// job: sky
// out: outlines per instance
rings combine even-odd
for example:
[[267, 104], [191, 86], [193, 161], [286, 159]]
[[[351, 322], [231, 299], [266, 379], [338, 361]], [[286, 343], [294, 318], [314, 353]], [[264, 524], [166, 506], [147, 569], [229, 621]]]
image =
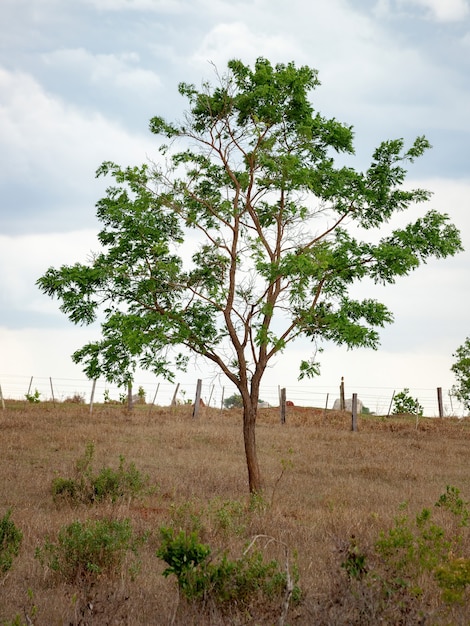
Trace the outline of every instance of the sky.
[[[153, 0], [1, 0], [0, 9], [0, 383], [5, 397], [17, 395], [31, 377], [88, 384], [80, 366], [72, 363], [70, 353], [100, 334], [98, 328], [74, 327], [59, 310], [57, 302], [40, 293], [34, 282], [51, 266], [83, 262], [97, 249], [95, 204], [103, 194], [106, 182], [94, 177], [99, 163], [108, 159], [124, 165], [142, 164], [158, 153], [156, 139], [148, 130], [149, 119], [157, 114], [171, 120], [182, 118], [185, 102], [176, 89], [179, 81], [200, 84], [213, 78], [213, 64], [223, 69], [229, 59], [238, 58], [249, 65], [262, 55], [273, 63], [292, 61], [318, 69], [321, 84], [312, 95], [313, 108], [355, 128], [355, 168], [366, 169], [374, 149], [385, 139], [403, 138], [408, 142], [424, 134], [434, 147], [410, 167], [409, 184], [431, 190], [434, 194], [426, 206], [410, 212], [410, 219], [432, 208], [448, 214], [461, 233], [465, 251], [450, 259], [429, 262], [395, 285], [379, 289], [365, 284], [364, 291], [388, 305], [396, 321], [381, 332], [380, 349], [348, 351], [328, 344], [320, 357], [321, 377], [302, 385], [297, 378], [299, 361], [309, 357], [310, 347], [300, 342], [282, 354], [265, 376], [265, 394], [271, 402], [278, 386], [286, 386], [292, 397], [306, 397], [305, 389], [335, 392], [343, 375], [349, 392], [383, 395], [406, 387], [427, 397], [437, 386], [449, 391], [455, 381], [451, 368], [454, 352], [470, 334], [470, 0]], [[177, 378], [190, 389], [198, 377], [208, 384], [217, 379], [201, 362]], [[146, 384], [152, 377], [141, 374]]]

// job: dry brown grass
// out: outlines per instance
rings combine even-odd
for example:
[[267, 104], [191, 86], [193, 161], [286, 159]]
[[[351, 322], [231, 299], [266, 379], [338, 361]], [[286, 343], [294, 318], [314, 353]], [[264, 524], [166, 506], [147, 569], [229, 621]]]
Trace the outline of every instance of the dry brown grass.
[[[247, 615], [245, 621], [208, 612], [204, 617], [194, 608], [179, 601], [175, 581], [161, 577], [165, 565], [154, 556], [158, 543], [158, 528], [176, 519], [183, 525], [200, 515], [202, 540], [238, 556], [248, 540], [256, 534], [268, 535], [288, 545], [292, 554], [297, 550], [303, 601], [289, 610], [289, 624], [374, 624], [372, 600], [361, 596], [360, 602], [349, 594], [339, 551], [353, 534], [365, 547], [372, 545], [381, 530], [391, 527], [400, 503], [408, 500], [411, 513], [433, 505], [448, 484], [459, 488], [464, 499], [470, 501], [470, 475], [468, 471], [470, 420], [388, 418], [362, 417], [357, 434], [351, 432], [349, 415], [290, 407], [285, 425], [280, 425], [277, 409], [261, 409], [257, 431], [259, 458], [265, 485], [264, 499], [267, 506], [249, 512], [240, 412], [202, 409], [197, 420], [192, 419], [190, 406], [167, 408], [137, 406], [131, 415], [120, 406], [97, 406], [91, 416], [87, 406], [35, 404], [7, 402], [7, 409], [0, 412], [1, 453], [0, 458], [0, 517], [11, 507], [15, 524], [25, 533], [21, 551], [11, 570], [0, 578], [0, 623], [12, 624], [18, 614], [21, 624], [49, 625], [108, 624], [215, 624], [224, 623], [275, 624], [276, 616], [261, 609], [251, 621]], [[135, 580], [124, 574], [99, 581], [90, 588], [64, 584], [48, 575], [34, 557], [35, 549], [70, 521], [104, 517], [129, 518], [137, 531], [152, 531], [142, 553], [142, 570]], [[116, 466], [120, 455], [150, 477], [154, 492], [136, 500], [77, 507], [54, 505], [50, 486], [55, 476], [69, 477], [89, 441], [95, 444], [95, 467]], [[237, 528], [223, 529], [209, 512], [227, 500], [244, 502], [248, 507]], [[438, 621], [438, 598], [426, 598], [427, 608], [435, 623], [470, 623], [470, 614], [461, 607], [442, 622]], [[284, 554], [271, 543], [269, 555], [282, 560]], [[386, 623], [418, 623], [411, 613], [409, 619]]]

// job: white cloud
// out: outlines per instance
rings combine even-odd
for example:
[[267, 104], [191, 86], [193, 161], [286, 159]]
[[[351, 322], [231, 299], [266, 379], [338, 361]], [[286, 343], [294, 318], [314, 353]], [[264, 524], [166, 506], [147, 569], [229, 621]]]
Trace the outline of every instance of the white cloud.
[[80, 0], [85, 4], [91, 5], [98, 10], [103, 11], [122, 11], [126, 10], [133, 11], [147, 11], [158, 12], [181, 13], [187, 3], [185, 0]]
[[248, 25], [242, 22], [221, 23], [213, 27], [204, 37], [199, 47], [191, 57], [194, 62], [208, 65], [208, 61], [212, 62], [221, 70], [229, 59], [240, 58], [247, 63], [251, 63], [262, 55], [274, 62], [290, 60], [299, 55], [299, 51], [293, 39], [280, 34], [268, 34], [253, 32]]
[[[48, 229], [45, 219], [54, 219], [54, 212], [59, 211], [62, 218], [58, 230], [69, 229], [80, 223], [79, 212], [88, 220], [94, 213], [94, 205], [107, 183], [95, 180], [94, 175], [97, 167], [105, 160], [113, 160], [123, 165], [141, 163], [149, 156], [155, 158], [157, 154], [157, 140], [148, 133], [131, 133], [120, 124], [96, 112], [79, 108], [48, 92], [30, 75], [18, 72], [11, 72], [0, 68], [0, 130], [3, 155], [9, 155], [4, 161], [0, 173], [0, 183], [11, 189], [11, 197], [3, 195], [1, 212], [6, 220], [12, 218], [10, 205], [20, 207], [17, 217], [23, 220], [22, 228], [27, 230], [29, 217], [33, 218], [35, 230], [40, 227], [41, 231], [55, 230], [53, 222]], [[69, 228], [65, 222], [68, 218], [70, 222]]]
[[35, 284], [38, 278], [51, 266], [59, 266], [63, 264], [72, 264], [76, 262], [85, 262], [92, 251], [96, 251], [98, 247], [95, 229], [56, 234], [33, 234], [17, 236], [9, 236], [0, 234], [0, 267], [5, 268], [0, 275], [0, 291], [4, 303], [8, 303], [13, 309], [29, 312], [48, 313], [58, 313], [58, 303], [40, 293]]
[[134, 52], [111, 54], [93, 54], [83, 48], [63, 49], [43, 54], [42, 58], [47, 65], [66, 69], [73, 75], [77, 72], [85, 73], [92, 83], [104, 86], [135, 90], [139, 92], [139, 97], [144, 97], [148, 94], [159, 89], [161, 85], [161, 81], [158, 75], [151, 71], [138, 67], [140, 60], [139, 55]]
[[468, 0], [399, 0], [399, 5], [407, 7], [410, 3], [427, 10], [427, 14], [435, 20], [439, 22], [449, 22], [462, 20], [469, 16], [470, 12], [470, 8]]
[[142, 161], [151, 144], [147, 137], [129, 133], [118, 124], [96, 112], [83, 110], [67, 103], [53, 94], [47, 92], [32, 76], [23, 73], [11, 72], [0, 68], [0, 126], [2, 134], [2, 150], [9, 156], [0, 175], [19, 179], [26, 176], [39, 179], [46, 175], [55, 179], [61, 176], [61, 184], [66, 184], [78, 189], [103, 160], [124, 158], [125, 162]]
[[[14, 376], [33, 376], [71, 378], [80, 378], [85, 387], [86, 379], [80, 366], [73, 363], [70, 357], [72, 353], [88, 342], [94, 340], [98, 335], [89, 328], [51, 329], [40, 329], [30, 328], [19, 330], [11, 330], [0, 326], [0, 343], [2, 347], [2, 352], [8, 360], [8, 370], [0, 371], [2, 375], [2, 389], [6, 397], [22, 397], [28, 389], [9, 391], [8, 384], [12, 385]], [[44, 393], [43, 397], [49, 397], [47, 387]], [[33, 380], [33, 390], [38, 383]]]
[[374, 8], [374, 12], [377, 16], [382, 17], [392, 15], [398, 10], [401, 15], [409, 15], [414, 7], [416, 7], [424, 10], [424, 16], [437, 22], [454, 22], [463, 20], [469, 16], [470, 12], [470, 8], [468, 0], [377, 0]]

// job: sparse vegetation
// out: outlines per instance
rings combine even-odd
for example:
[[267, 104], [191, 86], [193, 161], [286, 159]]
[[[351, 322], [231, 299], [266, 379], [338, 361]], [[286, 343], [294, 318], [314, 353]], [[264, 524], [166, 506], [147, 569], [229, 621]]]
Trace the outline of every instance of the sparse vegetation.
[[[186, 533], [183, 529], [177, 533], [170, 527], [161, 527], [161, 543], [156, 555], [169, 565], [163, 572], [163, 576], [175, 575], [181, 592], [187, 600], [200, 602], [203, 606], [212, 603], [225, 606], [226, 611], [228, 606], [235, 605], [246, 612], [252, 603], [263, 598], [265, 602], [269, 602], [274, 598], [282, 598], [288, 586], [288, 578], [282, 566], [274, 559], [266, 562], [260, 550], [251, 550], [253, 541], [236, 560], [231, 560], [225, 552], [217, 557], [212, 555], [212, 550], [208, 545], [202, 544], [196, 532]], [[297, 602], [300, 598], [300, 589], [296, 584], [292, 589], [292, 594]], [[276, 541], [271, 537], [262, 537], [269, 541]]]
[[11, 509], [9, 509], [0, 520], [0, 572], [7, 572], [12, 567], [13, 559], [18, 556], [19, 550], [23, 537], [22, 531], [17, 528], [15, 524], [11, 519]]
[[[93, 415], [81, 404], [35, 405], [10, 401], [0, 415], [3, 450], [0, 460], [0, 501], [5, 502], [24, 540], [9, 569], [1, 576], [0, 624], [15, 625], [131, 623], [136, 626], [157, 623], [206, 626], [251, 624], [291, 626], [345, 624], [365, 626], [429, 623], [438, 626], [467, 624], [470, 599], [470, 523], [467, 461], [470, 438], [470, 419], [419, 419], [418, 425], [414, 416], [358, 416], [358, 432], [351, 436], [349, 414], [291, 406], [288, 422], [280, 428], [278, 409], [267, 409], [260, 413], [259, 444], [267, 474], [264, 493], [246, 495], [239, 429], [242, 409], [223, 413], [208, 406], [198, 421], [192, 420], [192, 406], [156, 407], [150, 416], [145, 406], [136, 405], [132, 415], [119, 404], [96, 405]], [[120, 455], [138, 460], [140, 474], [159, 487], [113, 499], [106, 469], [117, 475]], [[80, 475], [88, 486], [101, 474], [105, 498], [80, 499], [51, 495], [51, 483], [59, 477], [79, 487]], [[161, 574], [170, 564], [157, 557], [157, 551], [177, 548], [184, 562], [194, 561], [183, 592], [176, 570], [166, 577]], [[159, 531], [168, 528], [166, 545]]]
[[120, 456], [119, 465], [117, 471], [109, 467], [104, 467], [96, 474], [93, 469], [94, 443], [88, 442], [83, 456], [76, 461], [75, 476], [71, 478], [56, 477], [52, 483], [52, 494], [55, 502], [66, 501], [73, 504], [83, 503], [90, 504], [108, 499], [112, 502], [124, 497], [131, 498], [140, 495], [148, 482], [148, 477], [143, 477], [132, 462], [126, 466], [124, 457]]
[[[409, 515], [407, 502], [402, 504], [399, 514], [390, 528], [379, 531], [379, 536], [368, 553], [366, 547], [361, 547], [359, 538], [352, 538], [347, 548], [341, 565], [348, 574], [349, 582], [348, 592], [359, 601], [357, 608], [363, 603], [369, 606], [362, 609], [364, 622], [371, 623], [374, 617], [380, 617], [381, 622], [397, 624], [408, 623], [420, 623], [425, 616], [432, 617], [432, 623], [461, 623], [466, 614], [462, 609], [470, 599], [467, 588], [470, 584], [470, 559], [464, 555], [468, 546], [463, 529], [467, 526], [469, 511], [457, 488], [448, 486], [446, 492], [440, 496], [433, 511], [429, 508], [424, 508], [413, 517]], [[440, 508], [438, 521], [435, 507]]]
[[[35, 556], [43, 566], [55, 573], [59, 579], [71, 583], [80, 584], [94, 582], [105, 575], [110, 578], [121, 574], [125, 559], [130, 550], [136, 558], [141, 540], [135, 536], [129, 519], [123, 520], [102, 519], [100, 520], [88, 520], [84, 522], [76, 521], [60, 529], [56, 543], [48, 539], [42, 547], [36, 549]], [[129, 570], [134, 576], [138, 568], [135, 558]]]
[[64, 399], [65, 404], [66, 403], [81, 404], [85, 404], [85, 397], [84, 395], [77, 392], [72, 395]]

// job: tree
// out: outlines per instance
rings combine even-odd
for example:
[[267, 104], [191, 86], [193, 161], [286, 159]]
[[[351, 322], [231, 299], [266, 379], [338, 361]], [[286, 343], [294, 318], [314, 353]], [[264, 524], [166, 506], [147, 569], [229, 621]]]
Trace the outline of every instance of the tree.
[[[224, 407], [228, 409], [233, 408], [243, 408], [243, 400], [241, 394], [232, 394], [229, 398], [224, 399], [223, 403]], [[260, 406], [265, 404], [263, 400], [259, 398], [258, 403]]]
[[223, 403], [224, 407], [228, 409], [233, 408], [242, 408], [243, 406], [243, 400], [240, 394], [232, 394], [231, 396], [225, 399]]
[[456, 362], [452, 365], [451, 370], [455, 375], [457, 380], [457, 384], [453, 386], [452, 391], [455, 396], [463, 403], [466, 409], [470, 411], [470, 337], [467, 337], [463, 345], [459, 347], [453, 355], [456, 360]]
[[97, 216], [103, 226], [98, 236], [102, 249], [88, 263], [49, 269], [37, 282], [42, 291], [61, 300], [61, 309], [76, 324], [88, 324], [103, 316], [101, 340], [87, 344], [73, 354], [73, 361], [83, 363], [87, 376], [126, 384], [138, 365], [171, 380], [174, 367], [186, 367], [189, 354], [200, 355], [222, 371], [235, 387], [243, 400], [243, 432], [250, 493], [263, 489], [256, 448], [255, 428], [261, 379], [269, 362], [300, 335], [313, 341], [312, 357], [300, 362], [300, 377], [317, 375], [316, 346], [325, 340], [350, 347], [378, 347], [378, 329], [393, 320], [390, 310], [372, 298], [357, 300], [350, 295], [351, 287], [367, 277], [380, 284], [391, 284], [431, 257], [446, 257], [462, 250], [459, 232], [445, 215], [432, 210], [405, 227], [385, 230], [393, 215], [430, 198], [430, 193], [424, 189], [403, 190], [406, 173], [405, 164], [421, 156], [430, 146], [425, 137], [418, 137], [407, 150], [402, 139], [385, 141], [375, 150], [370, 167], [364, 173], [334, 161], [337, 154], [344, 162], [353, 155], [353, 128], [315, 112], [308, 95], [319, 83], [316, 70], [292, 63], [274, 65], [260, 57], [252, 68], [235, 59], [228, 63], [228, 72], [200, 88], [182, 82], [178, 89], [190, 105], [182, 122], [170, 123], [157, 116], [150, 121], [150, 131], [166, 140], [157, 163], [127, 168], [105, 161], [96, 173], [113, 177], [114, 183], [97, 204]]
[[394, 395], [394, 399], [393, 414], [398, 415], [409, 415], [422, 416], [424, 409], [420, 404], [417, 398], [412, 397], [409, 392], [409, 388], [405, 388], [404, 390]]

